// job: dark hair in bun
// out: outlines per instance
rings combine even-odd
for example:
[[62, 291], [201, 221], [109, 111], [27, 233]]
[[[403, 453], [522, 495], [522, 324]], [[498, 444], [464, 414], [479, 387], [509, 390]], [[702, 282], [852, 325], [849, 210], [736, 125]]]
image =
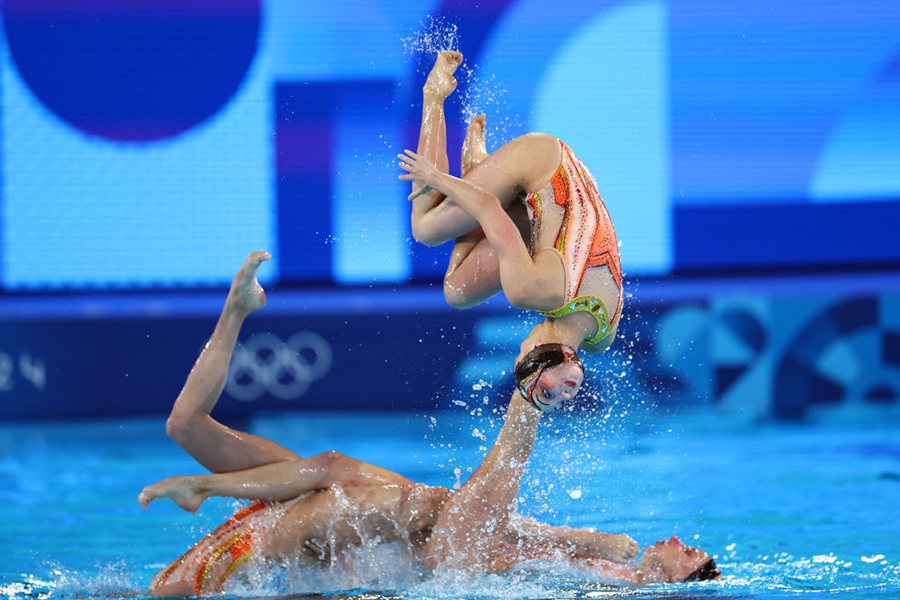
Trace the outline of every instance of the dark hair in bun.
[[548, 343], [536, 346], [529, 352], [515, 366], [514, 375], [517, 387], [523, 398], [541, 410], [535, 403], [532, 394], [534, 387], [542, 372], [567, 361], [572, 361], [583, 370], [583, 366], [578, 358], [574, 349], [566, 345], [558, 343]]

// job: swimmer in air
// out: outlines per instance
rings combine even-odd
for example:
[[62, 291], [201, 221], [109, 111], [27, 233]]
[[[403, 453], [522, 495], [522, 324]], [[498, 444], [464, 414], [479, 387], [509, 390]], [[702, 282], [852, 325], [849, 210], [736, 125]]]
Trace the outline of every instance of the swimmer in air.
[[583, 380], [583, 370], [575, 352], [579, 347], [589, 352], [600, 352], [612, 345], [623, 308], [622, 274], [615, 231], [592, 174], [565, 143], [550, 135], [534, 133], [515, 138], [488, 155], [485, 147], [485, 115], [476, 116], [468, 126], [462, 150], [461, 178], [449, 175], [443, 102], [457, 87], [453, 74], [464, 58], [457, 51], [440, 52], [423, 88], [423, 116], [417, 152], [408, 151], [400, 155], [401, 179], [412, 181], [412, 231], [416, 240], [431, 247], [456, 240], [443, 284], [447, 303], [460, 309], [477, 305], [502, 290], [513, 307], [537, 311], [547, 318], [535, 327], [522, 344], [515, 371], [521, 395], [541, 411], [553, 410], [576, 394]]
[[501, 573], [516, 565], [539, 559], [557, 559], [613, 582], [670, 582], [712, 578], [719, 575], [711, 558], [701, 550], [685, 546], [675, 538], [645, 548], [640, 565], [625, 564], [639, 553], [637, 543], [626, 535], [548, 525], [517, 513], [515, 506], [521, 479], [532, 449], [542, 413], [529, 407], [516, 391], [513, 395], [500, 434], [479, 468], [458, 491], [418, 483], [391, 471], [331, 451], [305, 458], [270, 440], [228, 428], [210, 416], [224, 387], [237, 336], [247, 315], [265, 305], [266, 297], [255, 276], [260, 264], [271, 256], [264, 252], [252, 252], [237, 273], [213, 334], [190, 373], [165, 425], [168, 435], [209, 471], [210, 475], [172, 477], [143, 489], [138, 500], [145, 509], [151, 501], [166, 497], [187, 511], [196, 511], [209, 496], [224, 496], [251, 501], [153, 577], [148, 594], [167, 597], [204, 596], [220, 593], [232, 580], [250, 572], [260, 562], [290, 558], [302, 564], [316, 564], [339, 560], [346, 549], [364, 542], [361, 536], [405, 544], [426, 569], [447, 568]]

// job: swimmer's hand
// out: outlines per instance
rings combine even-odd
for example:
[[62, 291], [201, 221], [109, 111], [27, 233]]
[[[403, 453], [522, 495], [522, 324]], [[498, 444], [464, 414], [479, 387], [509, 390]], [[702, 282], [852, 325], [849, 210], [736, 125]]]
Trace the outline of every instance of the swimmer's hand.
[[208, 496], [204, 494], [199, 485], [198, 478], [193, 476], [178, 476], [168, 478], [146, 487], [139, 495], [138, 500], [143, 509], [147, 508], [148, 504], [155, 499], [169, 498], [181, 508], [194, 514]]
[[[421, 183], [426, 188], [432, 188], [442, 174], [431, 162], [412, 151], [407, 149], [404, 154], [397, 154], [401, 161], [399, 164], [400, 168], [405, 170], [409, 173], [399, 175], [399, 179], [413, 181]], [[411, 200], [424, 193], [424, 188], [410, 195], [407, 199]]]

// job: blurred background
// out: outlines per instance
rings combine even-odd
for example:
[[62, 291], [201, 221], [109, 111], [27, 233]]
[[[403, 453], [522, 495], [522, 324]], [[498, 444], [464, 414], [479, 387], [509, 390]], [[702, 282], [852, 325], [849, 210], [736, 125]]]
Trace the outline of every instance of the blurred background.
[[341, 0], [315, 3], [290, 0], [5, 0], [0, 58], [0, 419], [59, 419], [166, 413], [211, 330], [229, 282], [247, 252], [265, 248], [275, 257], [260, 270], [270, 304], [246, 322], [218, 416], [238, 419], [260, 410], [440, 410], [490, 389], [492, 401], [505, 402], [513, 358], [534, 317], [509, 308], [501, 297], [466, 312], [445, 307], [440, 285], [450, 247], [423, 248], [411, 240], [406, 186], [397, 180], [395, 153], [416, 144], [420, 119], [420, 88], [438, 49], [454, 48], [466, 54], [457, 91], [447, 104], [451, 172], [457, 172], [464, 124], [474, 115], [486, 112], [489, 150], [526, 131], [544, 131], [565, 140], [594, 173], [618, 231], [628, 294], [625, 319], [613, 350], [586, 360], [595, 376], [583, 402], [635, 402], [661, 408], [708, 406], [747, 419], [832, 420], [897, 418], [900, 407], [900, 3], [782, 0], [778, 2], [519, 0], [449, 1]]

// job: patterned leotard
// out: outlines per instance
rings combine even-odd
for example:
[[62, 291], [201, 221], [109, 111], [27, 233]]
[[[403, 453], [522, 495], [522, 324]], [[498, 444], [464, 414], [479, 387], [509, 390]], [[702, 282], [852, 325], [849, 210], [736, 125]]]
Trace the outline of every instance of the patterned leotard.
[[150, 593], [154, 593], [158, 588], [178, 582], [186, 582], [190, 584], [196, 597], [219, 591], [226, 580], [243, 564], [257, 553], [261, 535], [268, 527], [272, 518], [273, 504], [261, 502], [255, 502], [241, 509], [224, 523], [196, 544], [182, 556], [156, 575], [150, 583]]
[[[556, 318], [581, 311], [591, 314], [597, 322], [598, 332], [585, 343], [596, 344], [614, 328], [621, 315], [623, 305], [622, 274], [616, 236], [609, 214], [592, 175], [566, 144], [561, 141], [562, 153], [561, 163], [549, 183], [540, 190], [528, 194], [524, 199], [532, 227], [531, 249], [533, 253], [545, 248], [553, 248], [563, 261], [566, 277], [565, 299], [563, 305], [551, 311], [538, 311], [543, 315]], [[608, 307], [613, 305], [615, 309], [611, 316]]]

